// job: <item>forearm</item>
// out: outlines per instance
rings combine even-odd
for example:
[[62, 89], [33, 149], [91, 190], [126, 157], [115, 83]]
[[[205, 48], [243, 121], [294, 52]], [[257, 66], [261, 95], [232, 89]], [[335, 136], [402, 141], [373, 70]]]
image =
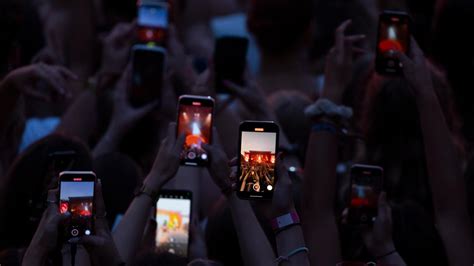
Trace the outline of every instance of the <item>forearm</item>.
[[[299, 226], [294, 226], [277, 234], [276, 237], [276, 241], [278, 256], [286, 256], [295, 250], [302, 247], [306, 247], [306, 246], [303, 234], [302, 227], [298, 225]], [[302, 252], [290, 257], [289, 261], [283, 262], [279, 265], [295, 265], [302, 266], [309, 265], [309, 258], [307, 252]]]
[[239, 241], [242, 255], [246, 266], [259, 266], [272, 265], [275, 259], [274, 253], [271, 246], [254, 213], [248, 201], [240, 200], [233, 192], [228, 199], [231, 207], [232, 217]]
[[30, 244], [23, 258], [22, 262], [22, 266], [40, 266], [44, 265], [47, 258], [47, 251], [43, 250], [40, 246], [32, 244]]
[[341, 261], [339, 237], [333, 209], [336, 192], [337, 137], [333, 134], [328, 132], [313, 132], [310, 137], [306, 158], [303, 186], [302, 213], [302, 221], [304, 233], [308, 247], [310, 251], [310, 260], [312, 264], [325, 265], [334, 265]]
[[120, 256], [128, 265], [133, 259], [141, 243], [146, 225], [150, 217], [153, 205], [152, 199], [148, 196], [144, 194], [141, 194], [134, 199], [113, 234], [113, 238]]
[[423, 136], [426, 160], [432, 195], [437, 225], [444, 243], [451, 265], [459, 265], [463, 263], [472, 263], [474, 259], [472, 252], [474, 245], [470, 220], [467, 210], [467, 199], [460, 161], [454, 143], [437, 98], [431, 88], [423, 97], [418, 97], [418, 108]]
[[398, 252], [396, 252], [394, 253], [389, 255], [385, 257], [378, 260], [378, 263], [382, 265], [386, 265], [401, 266], [406, 266], [406, 264], [402, 257], [400, 256]]

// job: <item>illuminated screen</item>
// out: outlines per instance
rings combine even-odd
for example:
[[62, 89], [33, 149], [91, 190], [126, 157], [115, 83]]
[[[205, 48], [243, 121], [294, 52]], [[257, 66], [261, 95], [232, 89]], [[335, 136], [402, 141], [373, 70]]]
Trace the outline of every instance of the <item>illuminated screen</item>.
[[168, 26], [168, 11], [166, 7], [160, 6], [141, 6], [138, 10], [138, 23], [139, 25], [144, 27], [161, 28], [167, 28]]
[[273, 132], [252, 132], [242, 131], [241, 140], [241, 161], [240, 159], [241, 167], [240, 186], [239, 190], [242, 192], [257, 192], [261, 193], [273, 191], [274, 187], [275, 177], [276, 143], [277, 133]]
[[157, 229], [155, 241], [158, 252], [167, 252], [182, 256], [187, 257], [188, 244], [189, 238], [189, 232], [191, 209], [191, 200], [180, 196], [170, 196], [167, 198], [161, 197], [157, 203], [156, 213]]
[[76, 233], [72, 233], [73, 236], [82, 235], [87, 235], [91, 234], [93, 209], [94, 186], [94, 182], [87, 182], [61, 181], [60, 186], [60, 203], [59, 205], [60, 213], [70, 212], [71, 214], [70, 226], [76, 229]]
[[208, 159], [208, 155], [202, 147], [203, 143], [209, 144], [210, 140], [212, 124], [212, 107], [193, 105], [183, 105], [180, 104], [178, 130], [179, 134], [185, 134], [185, 141], [183, 150], [181, 154], [181, 159], [185, 161], [185, 164], [196, 165], [202, 162], [206, 162]]
[[380, 27], [378, 49], [379, 53], [387, 57], [390, 50], [400, 51], [406, 53], [409, 35], [408, 30], [408, 23], [403, 18], [393, 17], [390, 21], [382, 20]]

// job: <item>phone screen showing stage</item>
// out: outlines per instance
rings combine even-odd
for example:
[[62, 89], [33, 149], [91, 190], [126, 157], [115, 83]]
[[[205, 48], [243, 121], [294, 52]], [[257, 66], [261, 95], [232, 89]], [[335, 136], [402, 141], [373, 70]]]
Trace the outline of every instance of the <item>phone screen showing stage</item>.
[[204, 100], [188, 98], [180, 100], [178, 123], [178, 135], [183, 134], [185, 135], [185, 143], [182, 152], [180, 156], [182, 164], [193, 166], [200, 166], [208, 164], [208, 155], [201, 145], [205, 143], [209, 144], [211, 140], [213, 108], [213, 102], [209, 100]]
[[245, 193], [250, 197], [265, 198], [272, 194], [275, 187], [275, 166], [276, 158], [277, 136], [276, 132], [242, 131], [241, 132], [240, 165], [239, 191]]
[[164, 194], [166, 195], [161, 195], [157, 203], [156, 210], [156, 215], [157, 229], [155, 241], [158, 252], [167, 252], [185, 257], [188, 257], [189, 232], [191, 217], [191, 198], [184, 194]]
[[59, 209], [61, 214], [68, 212], [72, 215], [66, 227], [66, 234], [70, 237], [76, 237], [86, 235], [91, 235], [93, 226], [92, 225], [94, 198], [94, 181], [83, 181], [82, 176], [78, 176], [69, 181], [60, 181], [60, 198]]

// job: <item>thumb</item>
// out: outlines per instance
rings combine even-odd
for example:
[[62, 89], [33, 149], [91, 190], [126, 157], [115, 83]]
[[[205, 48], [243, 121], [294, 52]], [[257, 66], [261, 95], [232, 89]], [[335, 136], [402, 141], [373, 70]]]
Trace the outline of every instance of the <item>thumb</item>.
[[379, 219], [384, 222], [389, 221], [390, 223], [391, 219], [391, 210], [387, 200], [386, 192], [382, 192], [379, 197], [378, 204], [378, 212], [377, 219]]

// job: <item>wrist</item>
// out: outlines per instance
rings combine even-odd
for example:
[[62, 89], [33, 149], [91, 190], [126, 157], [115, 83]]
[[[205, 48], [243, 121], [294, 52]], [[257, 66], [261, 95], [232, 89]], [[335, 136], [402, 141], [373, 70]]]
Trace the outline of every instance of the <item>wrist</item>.
[[373, 256], [378, 258], [395, 250], [396, 250], [395, 246], [393, 242], [394, 241], [388, 241], [387, 243], [381, 244], [376, 244], [372, 246], [368, 246], [369, 251]]

